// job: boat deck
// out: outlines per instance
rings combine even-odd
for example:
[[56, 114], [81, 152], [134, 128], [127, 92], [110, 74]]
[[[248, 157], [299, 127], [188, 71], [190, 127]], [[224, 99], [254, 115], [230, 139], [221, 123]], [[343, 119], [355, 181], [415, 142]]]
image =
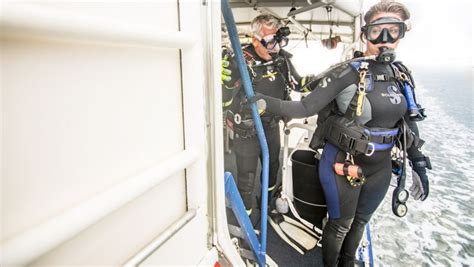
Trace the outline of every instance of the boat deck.
[[[267, 254], [280, 266], [323, 266], [321, 248], [317, 246], [303, 255], [294, 249], [279, 237], [272, 227], [268, 223], [267, 232]], [[234, 153], [230, 149], [229, 153], [225, 153], [225, 170], [231, 172], [235, 179], [236, 170], [235, 157]], [[228, 222], [233, 225], [238, 225], [230, 209], [228, 209]], [[260, 183], [260, 179], [257, 179], [254, 194], [258, 196], [261, 189]], [[255, 208], [258, 207], [257, 201], [254, 201], [254, 210], [260, 210]], [[277, 181], [281, 182], [281, 172], [280, 170]], [[260, 229], [260, 223], [257, 223], [256, 228]], [[280, 162], [282, 162], [282, 153], [280, 153]], [[260, 163], [257, 172], [260, 173]], [[246, 244], [240, 244], [244, 246]]]
[[323, 266], [322, 256], [320, 247], [316, 247], [308, 252], [304, 255], [302, 255], [282, 240], [275, 232], [273, 228], [269, 226], [267, 233], [267, 254], [280, 266]]

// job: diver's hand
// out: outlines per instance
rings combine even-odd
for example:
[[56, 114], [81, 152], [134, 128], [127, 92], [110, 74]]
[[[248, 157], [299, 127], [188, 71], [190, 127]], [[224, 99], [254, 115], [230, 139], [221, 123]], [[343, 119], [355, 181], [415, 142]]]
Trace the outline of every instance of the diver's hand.
[[302, 88], [301, 92], [308, 92], [312, 91], [315, 87], [316, 86], [310, 86], [310, 85], [316, 78], [316, 76], [312, 74], [304, 76], [301, 80], [301, 88]]
[[230, 63], [228, 59], [228, 54], [225, 54], [221, 61], [221, 81], [222, 85], [223, 83], [231, 81], [232, 76], [231, 78], [232, 71], [229, 69]]
[[426, 174], [426, 169], [424, 168], [417, 168], [412, 170], [412, 177], [413, 181], [412, 185], [410, 189], [411, 194], [415, 200], [419, 200], [423, 201], [428, 197], [429, 191], [429, 182], [428, 178]]
[[263, 99], [258, 99], [256, 102], [258, 111], [261, 116], [265, 111], [266, 109], [266, 101]]
[[245, 108], [249, 109], [250, 111], [252, 102], [253, 100], [256, 104], [259, 114], [261, 115], [265, 112], [266, 108], [266, 102], [264, 98], [263, 99], [264, 95], [256, 92], [251, 102], [249, 99], [246, 99]]
[[424, 201], [428, 197], [429, 193], [429, 182], [427, 174], [426, 169], [431, 169], [431, 165], [428, 157], [423, 157], [421, 158], [414, 159], [411, 161], [412, 171], [412, 185], [409, 190], [410, 190], [411, 194], [415, 200], [419, 200]]

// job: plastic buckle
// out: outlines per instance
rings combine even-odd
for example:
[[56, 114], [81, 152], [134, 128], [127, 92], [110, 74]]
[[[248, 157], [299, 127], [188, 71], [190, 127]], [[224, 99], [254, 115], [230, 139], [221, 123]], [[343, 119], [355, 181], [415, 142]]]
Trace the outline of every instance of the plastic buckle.
[[339, 133], [338, 142], [338, 143], [344, 145], [348, 137], [346, 134], [341, 133], [340, 135]]
[[355, 139], [353, 138], [349, 138], [349, 142], [348, 145], [349, 149], [353, 150], [355, 146]]
[[394, 142], [394, 136], [390, 135], [388, 136], [383, 136], [382, 139], [382, 143], [385, 144], [389, 144]]
[[[373, 155], [375, 151], [375, 145], [373, 143], [369, 142], [368, 144], [368, 148], [366, 153], [364, 154], [369, 157]], [[370, 147], [372, 148], [369, 148]]]

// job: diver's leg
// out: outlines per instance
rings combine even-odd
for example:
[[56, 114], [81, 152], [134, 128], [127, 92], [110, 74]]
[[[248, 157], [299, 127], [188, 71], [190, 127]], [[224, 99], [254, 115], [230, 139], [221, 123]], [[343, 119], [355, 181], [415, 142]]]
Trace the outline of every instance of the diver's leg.
[[365, 228], [365, 226], [369, 221], [372, 215], [383, 200], [388, 190], [390, 184], [392, 167], [390, 159], [388, 156], [387, 159], [375, 165], [365, 166], [363, 170], [370, 174], [366, 178], [366, 183], [362, 186], [355, 217], [351, 227], [342, 246], [341, 255], [341, 261], [349, 263], [348, 265], [340, 265], [343, 266], [351, 266], [351, 261], [353, 267], [353, 262], [355, 258], [356, 251], [362, 238]]
[[268, 201], [269, 201], [277, 182], [278, 173], [280, 166], [280, 162], [279, 158], [281, 146], [280, 137], [280, 129], [278, 124], [271, 126], [265, 128], [266, 137], [269, 151], [269, 181], [268, 185], [269, 197]]
[[256, 175], [256, 171], [258, 162], [258, 158], [260, 153], [260, 148], [258, 144], [258, 139], [256, 135], [251, 137], [245, 138], [237, 137], [234, 141], [234, 150], [236, 155], [237, 173], [237, 186], [240, 193], [245, 206], [248, 211], [250, 211], [252, 207], [253, 201], [253, 194]]
[[327, 144], [324, 149], [320, 160], [319, 169], [320, 179], [325, 195], [329, 215], [329, 219], [323, 231], [322, 246], [323, 261], [325, 266], [336, 266], [338, 261], [342, 245], [350, 228], [356, 212], [358, 198], [360, 191], [360, 187], [352, 187], [348, 182], [345, 177], [337, 176], [333, 169], [334, 162], [344, 162], [345, 157], [345, 153], [339, 152], [337, 148], [331, 144]]
[[349, 231], [346, 236], [341, 249], [340, 257], [338, 266], [343, 267], [353, 267], [355, 263], [355, 257], [356, 251], [362, 238], [366, 225], [370, 219], [373, 213], [371, 214], [365, 214], [367, 215], [360, 214], [356, 214]]
[[340, 254], [341, 247], [343, 243], [347, 233], [349, 230], [353, 221], [353, 218], [346, 219], [329, 219], [324, 228], [323, 232], [322, 241], [322, 250], [324, 266], [334, 267], [338, 262]]

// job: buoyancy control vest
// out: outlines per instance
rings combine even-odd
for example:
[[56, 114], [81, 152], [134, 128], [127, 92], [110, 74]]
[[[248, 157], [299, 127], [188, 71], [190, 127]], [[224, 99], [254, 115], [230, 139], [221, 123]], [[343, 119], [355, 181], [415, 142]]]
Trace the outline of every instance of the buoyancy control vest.
[[[284, 50], [280, 50], [279, 54], [274, 56], [271, 61], [265, 61], [257, 55], [254, 47], [251, 44], [243, 47], [244, 56], [247, 64], [254, 91], [266, 95], [285, 100], [289, 99], [290, 90], [297, 90], [302, 86], [299, 84], [301, 77], [296, 72], [291, 62], [292, 54]], [[241, 85], [233, 94], [232, 98], [235, 98], [229, 110], [226, 111], [226, 122], [240, 137], [251, 137], [256, 135], [256, 132], [251, 112], [250, 104]], [[281, 117], [266, 112], [261, 115], [262, 122], [272, 128], [277, 126]], [[238, 73], [237, 68], [233, 72]]]
[[[370, 92], [376, 81], [395, 81], [399, 88], [407, 98], [405, 92], [409, 88], [413, 94], [414, 82], [409, 70], [400, 62], [396, 62], [390, 63], [395, 75], [378, 75], [371, 73], [368, 67], [369, 62], [361, 59], [353, 59], [350, 63], [351, 67], [358, 71], [360, 75], [360, 79], [354, 94], [352, 98], [348, 98], [344, 101], [351, 101], [343, 104], [347, 106], [346, 112], [342, 113], [339, 108], [338, 104], [335, 99], [318, 113], [317, 127], [310, 144], [311, 149], [315, 149], [323, 148], [327, 141], [336, 146], [340, 149], [352, 155], [364, 154], [369, 156], [376, 151], [391, 149], [394, 145], [396, 140], [401, 138], [400, 130], [403, 119], [399, 122], [396, 128], [378, 128], [368, 127], [363, 123], [357, 122], [356, 118], [362, 115], [362, 107], [366, 92]], [[414, 144], [419, 148], [423, 142], [413, 133], [406, 134], [408, 145]], [[419, 120], [425, 117], [420, 106], [414, 102], [419, 111], [413, 120]], [[413, 95], [411, 100], [416, 101]]]

